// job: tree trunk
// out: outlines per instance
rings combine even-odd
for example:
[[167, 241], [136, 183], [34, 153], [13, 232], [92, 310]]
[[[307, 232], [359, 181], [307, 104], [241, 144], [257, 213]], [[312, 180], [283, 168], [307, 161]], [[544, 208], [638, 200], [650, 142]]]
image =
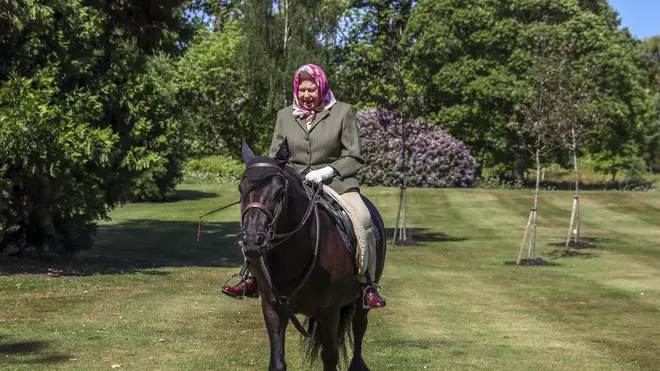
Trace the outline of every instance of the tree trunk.
[[402, 115], [401, 125], [402, 143], [403, 171], [402, 188], [403, 186], [403, 224], [402, 239], [404, 242], [407, 241], [407, 235], [406, 231], [407, 225], [407, 178], [408, 174], [407, 153], [407, 140], [405, 128], [406, 122], [406, 117]]
[[[395, 229], [394, 228], [394, 233], [392, 241], [392, 245], [395, 245], [397, 241], [397, 235], [399, 231], [400, 214], [401, 214], [403, 199], [404, 192], [404, 188], [402, 187], [401, 186], [400, 193], [400, 197], [398, 209], [397, 213]], [[399, 237], [400, 239], [400, 235], [399, 233]]]
[[531, 223], [533, 214], [533, 210], [531, 210], [529, 215], [524, 234], [519, 253], [516, 263], [516, 265], [520, 265], [521, 260], [522, 262], [522, 257], [525, 245], [526, 240], [527, 241]]
[[576, 207], [576, 201], [575, 196], [572, 205], [572, 210], [569, 225], [566, 242], [565, 244], [565, 248], [569, 248], [571, 237], [575, 219]]
[[579, 175], [577, 155], [577, 147], [575, 135], [573, 129], [573, 156], [575, 175], [575, 234], [575, 238], [574, 240], [576, 244], [579, 240], [580, 232], [580, 212], [579, 208], [580, 204], [579, 197]]
[[403, 193], [403, 222], [402, 239], [405, 243], [407, 240], [407, 194], [406, 181], [404, 178]]
[[536, 224], [538, 205], [538, 198], [540, 190], [540, 175], [541, 170], [540, 157], [540, 152], [537, 147], [535, 155], [536, 165], [536, 185], [534, 202], [534, 206], [532, 210], [532, 235], [530, 251], [530, 259], [536, 259], [536, 245], [537, 233]]
[[575, 236], [574, 237], [575, 244], [579, 241], [580, 231], [579, 194], [579, 174], [577, 154], [577, 139], [575, 131], [575, 128], [572, 128], [571, 135], [572, 133], [572, 143], [570, 147], [573, 156], [573, 160], [575, 176], [575, 192], [571, 217], [568, 232], [566, 243], [567, 249], [569, 246], [571, 234], [574, 232]]

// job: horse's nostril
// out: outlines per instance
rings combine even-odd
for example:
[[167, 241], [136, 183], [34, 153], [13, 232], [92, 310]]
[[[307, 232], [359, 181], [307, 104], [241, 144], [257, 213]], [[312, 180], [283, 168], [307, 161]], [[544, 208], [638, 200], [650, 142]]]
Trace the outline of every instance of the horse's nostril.
[[260, 246], [264, 244], [264, 236], [263, 234], [259, 234], [257, 238], [257, 244]]

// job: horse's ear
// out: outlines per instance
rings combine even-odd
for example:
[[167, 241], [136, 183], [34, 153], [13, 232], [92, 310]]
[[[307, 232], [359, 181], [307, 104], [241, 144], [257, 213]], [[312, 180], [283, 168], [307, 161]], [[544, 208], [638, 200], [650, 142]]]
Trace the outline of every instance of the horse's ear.
[[276, 162], [281, 166], [285, 166], [288, 161], [290, 156], [290, 152], [287, 138], [285, 137], [281, 145], [280, 144], [280, 148], [276, 154], [275, 157]]
[[242, 158], [243, 160], [246, 164], [253, 160], [256, 157], [254, 153], [245, 140], [246, 139], [242, 139]]

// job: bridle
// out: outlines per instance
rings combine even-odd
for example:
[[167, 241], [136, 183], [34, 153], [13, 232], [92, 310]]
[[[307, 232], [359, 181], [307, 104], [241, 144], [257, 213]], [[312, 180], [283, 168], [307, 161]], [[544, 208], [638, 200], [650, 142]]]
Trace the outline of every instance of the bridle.
[[[264, 252], [266, 252], [275, 247], [285, 242], [290, 237], [302, 229], [310, 218], [316, 206], [316, 200], [322, 187], [320, 185], [315, 192], [311, 194], [309, 205], [299, 224], [291, 232], [283, 233], [277, 233], [276, 228], [277, 222], [288, 202], [289, 188], [289, 182], [282, 169], [279, 165], [270, 163], [261, 162], [252, 164], [247, 167], [246, 171], [254, 168], [263, 167], [267, 167], [275, 169], [280, 173], [277, 175], [282, 177], [285, 183], [283, 196], [279, 202], [276, 210], [274, 214], [262, 203], [258, 202], [250, 202], [241, 211], [240, 227], [239, 238], [242, 238], [246, 233], [244, 226], [244, 219], [247, 212], [253, 209], [257, 209], [264, 213], [267, 217], [269, 222], [265, 234], [261, 231], [256, 233], [264, 235], [265, 239], [268, 243]], [[307, 187], [303, 184], [309, 196], [310, 194]]]
[[[239, 242], [246, 233], [244, 226], [244, 217], [250, 210], [255, 209], [259, 210], [267, 216], [269, 222], [265, 234], [261, 232], [256, 233], [264, 235], [265, 249], [259, 248], [259, 262], [266, 282], [275, 300], [287, 313], [291, 321], [301, 334], [306, 337], [311, 337], [300, 323], [291, 307], [291, 301], [304, 285], [309, 278], [317, 263], [320, 243], [320, 221], [317, 202], [323, 187], [319, 184], [314, 191], [312, 187], [302, 183], [310, 201], [305, 213], [299, 223], [291, 232], [277, 233], [276, 228], [277, 222], [288, 202], [289, 182], [282, 168], [277, 164], [262, 162], [249, 165], [246, 170], [261, 167], [267, 167], [275, 169], [280, 173], [276, 176], [283, 176], [285, 183], [284, 194], [280, 201], [274, 214], [261, 202], [250, 202], [241, 211]], [[302, 280], [288, 297], [280, 296], [272, 280], [269, 268], [265, 258], [266, 254], [275, 247], [283, 243], [303, 228], [311, 217], [313, 212], [316, 220], [316, 237], [313, 258]]]
[[275, 233], [275, 226], [288, 200], [288, 196], [289, 182], [279, 165], [268, 163], [256, 163], [248, 166], [246, 171], [260, 167], [268, 167], [278, 170], [278, 176], [282, 176], [285, 182], [284, 191], [284, 195], [279, 202], [274, 215], [263, 203], [257, 202], [252, 202], [246, 205], [241, 211], [240, 225], [239, 240], [242, 240], [242, 238], [246, 233], [244, 225], [244, 219], [247, 212], [253, 209], [257, 209], [263, 212], [268, 217], [268, 224], [265, 235], [260, 231], [256, 233], [263, 235], [269, 243], [268, 245], [268, 250], [282, 243], [284, 240], [278, 242], [273, 245], [272, 242], [275, 238], [282, 236]]

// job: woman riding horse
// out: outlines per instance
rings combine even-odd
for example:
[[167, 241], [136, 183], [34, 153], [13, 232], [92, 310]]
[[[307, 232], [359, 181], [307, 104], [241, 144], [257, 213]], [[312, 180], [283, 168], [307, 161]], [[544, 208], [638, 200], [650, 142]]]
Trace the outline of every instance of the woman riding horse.
[[[306, 181], [324, 184], [339, 194], [341, 198], [353, 208], [354, 214], [358, 216], [366, 233], [368, 248], [373, 251], [376, 242], [370, 214], [359, 193], [359, 185], [356, 175], [365, 164], [360, 152], [359, 132], [353, 107], [349, 104], [337, 101], [328, 86], [327, 77], [322, 69], [312, 64], [306, 64], [297, 70], [293, 81], [294, 95], [293, 104], [279, 111], [270, 149], [270, 157], [274, 157], [286, 137], [291, 152], [289, 162], [294, 165], [303, 176]], [[247, 269], [247, 261], [241, 271], [240, 276], [245, 277], [239, 284], [223, 286], [222, 292], [234, 298], [242, 298], [243, 295], [254, 298], [258, 297], [256, 280], [251, 274], [246, 275]], [[363, 286], [363, 293], [367, 307], [373, 309], [385, 307], [386, 303], [373, 285], [369, 285], [367, 277], [363, 273], [359, 278]], [[376, 253], [371, 253], [366, 265], [375, 266]], [[337, 136], [329, 134], [337, 132], [341, 134]], [[332, 130], [338, 126], [341, 130]]]

